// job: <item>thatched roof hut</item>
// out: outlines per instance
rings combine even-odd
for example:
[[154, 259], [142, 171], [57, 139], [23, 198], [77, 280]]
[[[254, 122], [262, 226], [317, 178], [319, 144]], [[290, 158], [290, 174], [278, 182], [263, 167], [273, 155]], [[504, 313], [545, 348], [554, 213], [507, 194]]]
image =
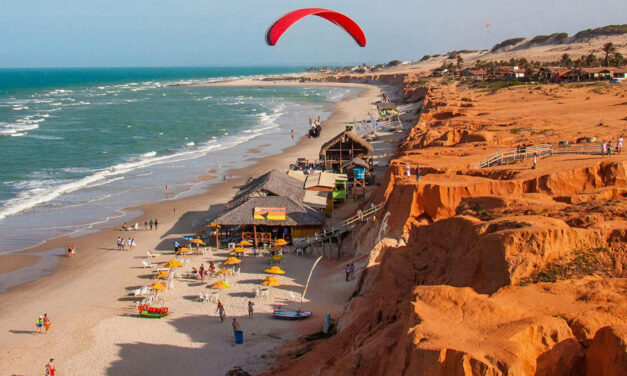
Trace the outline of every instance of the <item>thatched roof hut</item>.
[[365, 156], [374, 151], [373, 146], [367, 141], [360, 136], [354, 130], [348, 130], [339, 134], [321, 146], [320, 159], [324, 161], [325, 169], [330, 170], [339, 170], [339, 168], [344, 161], [351, 160], [355, 157], [360, 156]]
[[282, 196], [287, 197], [297, 202], [302, 201], [304, 194], [303, 182], [290, 176], [285, 173], [278, 170], [273, 170], [254, 179], [250, 179], [246, 184], [242, 186], [231, 201], [229, 202], [228, 207], [234, 207], [242, 203], [252, 197], [277, 196]]
[[366, 169], [367, 171], [370, 167], [369, 164], [361, 158], [357, 157], [356, 157], [351, 160], [344, 162], [340, 167], [342, 171], [349, 170], [353, 170], [351, 169], [357, 167]]
[[387, 111], [394, 110], [398, 107], [397, 106], [395, 103], [387, 102], [378, 102], [377, 105], [377, 109], [380, 111]]
[[[312, 208], [304, 204], [287, 197], [271, 196], [265, 196], [263, 197], [252, 197], [239, 205], [224, 212], [212, 221], [212, 222], [225, 226], [249, 226], [254, 225], [277, 226], [291, 227], [310, 226], [322, 226], [324, 223], [324, 215]], [[285, 219], [280, 220], [268, 219], [255, 219], [254, 214], [255, 208], [285, 208]]]

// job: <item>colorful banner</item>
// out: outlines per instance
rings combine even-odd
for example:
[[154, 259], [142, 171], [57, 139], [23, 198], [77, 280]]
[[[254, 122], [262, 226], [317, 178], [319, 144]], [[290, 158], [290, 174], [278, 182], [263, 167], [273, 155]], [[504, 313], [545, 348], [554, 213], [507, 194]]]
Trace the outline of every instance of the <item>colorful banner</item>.
[[274, 208], [254, 207], [254, 219], [265, 220], [285, 220], [286, 216], [286, 208]]

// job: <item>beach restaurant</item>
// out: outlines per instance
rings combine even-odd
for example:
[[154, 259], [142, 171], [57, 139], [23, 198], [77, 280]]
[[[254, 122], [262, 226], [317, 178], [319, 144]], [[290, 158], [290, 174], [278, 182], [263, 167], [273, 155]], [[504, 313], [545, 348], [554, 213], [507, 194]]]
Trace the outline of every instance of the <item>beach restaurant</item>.
[[273, 170], [256, 178], [250, 180], [240, 188], [231, 201], [226, 205], [230, 208], [237, 206], [249, 199], [255, 197], [278, 196], [287, 197], [297, 202], [302, 201], [304, 194], [303, 182], [283, 172], [277, 170]]
[[357, 134], [351, 127], [347, 127], [348, 129], [333, 138], [321, 146], [320, 156], [320, 160], [323, 161], [325, 170], [329, 170], [339, 172], [343, 162], [351, 160], [355, 157], [365, 158], [374, 151], [373, 146], [368, 142]]
[[234, 227], [236, 232], [241, 232], [241, 240], [247, 240], [258, 246], [272, 243], [279, 239], [284, 239], [289, 242], [297, 238], [305, 238], [313, 236], [322, 230], [324, 223], [324, 214], [303, 203], [296, 201], [289, 197], [271, 196], [252, 197], [235, 207], [229, 209], [211, 221], [224, 227]]

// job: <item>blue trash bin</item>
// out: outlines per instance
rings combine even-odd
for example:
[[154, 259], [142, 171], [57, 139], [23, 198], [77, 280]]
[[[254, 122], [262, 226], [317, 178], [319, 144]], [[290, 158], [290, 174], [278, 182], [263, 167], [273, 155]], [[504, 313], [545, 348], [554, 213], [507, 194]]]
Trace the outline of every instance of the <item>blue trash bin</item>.
[[235, 331], [235, 343], [238, 344], [243, 344], [243, 331], [239, 330], [241, 331]]

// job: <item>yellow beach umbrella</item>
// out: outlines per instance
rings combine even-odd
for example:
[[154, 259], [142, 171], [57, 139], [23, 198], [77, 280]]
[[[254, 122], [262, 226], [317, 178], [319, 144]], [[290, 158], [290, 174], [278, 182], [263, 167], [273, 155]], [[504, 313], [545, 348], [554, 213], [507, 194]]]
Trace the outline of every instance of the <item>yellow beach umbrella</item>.
[[171, 260], [163, 266], [166, 268], [171, 268], [180, 267], [184, 265], [179, 261], [175, 259]]
[[192, 251], [188, 248], [183, 247], [179, 249], [176, 253], [177, 254], [182, 254], [191, 253]]
[[211, 287], [215, 289], [225, 289], [232, 288], [226, 282], [222, 281], [217, 281], [219, 282], [214, 283]]
[[164, 284], [160, 282], [156, 282], [149, 286], [153, 289], [158, 290], [165, 290], [165, 288], [166, 288]]
[[271, 256], [271, 261], [279, 261], [284, 259], [285, 258], [281, 255], [273, 255], [275, 256]]
[[156, 278], [159, 279], [164, 279], [168, 277], [169, 276], [169, 272], [167, 271], [159, 271]]
[[285, 274], [285, 271], [280, 268], [281, 267], [276, 266], [272, 266], [271, 268], [263, 270], [267, 273], [272, 274]]
[[253, 244], [247, 240], [243, 240], [241, 241], [240, 241], [237, 245], [241, 247], [252, 246]]
[[221, 228], [221, 226], [213, 222], [212, 222], [208, 225], [206, 226], [208, 227], [217, 228]]
[[242, 261], [241, 260], [236, 258], [237, 257], [229, 257], [225, 260], [224, 265], [233, 265], [238, 264]]
[[275, 244], [273, 245], [278, 246], [284, 246], [288, 244], [284, 239], [279, 239], [273, 243]]
[[281, 285], [281, 283], [276, 277], [272, 276], [269, 276], [265, 278], [265, 279], [261, 284], [265, 286], [276, 287]]
[[190, 241], [192, 242], [190, 243], [201, 245], [205, 245], [205, 243], [200, 239], [194, 239]]
[[238, 248], [234, 248], [230, 253], [234, 253], [235, 254], [240, 253], [244, 253], [247, 251], [243, 248], [239, 247]]
[[233, 270], [227, 269], [223, 269], [219, 270], [216, 274], [233, 274], [234, 272]]

